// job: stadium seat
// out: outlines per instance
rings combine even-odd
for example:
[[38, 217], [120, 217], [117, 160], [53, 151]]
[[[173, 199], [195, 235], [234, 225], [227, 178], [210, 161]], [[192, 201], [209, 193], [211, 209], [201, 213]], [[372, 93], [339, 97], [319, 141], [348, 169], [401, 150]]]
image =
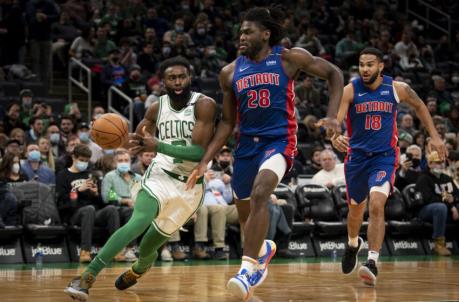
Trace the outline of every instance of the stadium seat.
[[0, 91], [4, 92], [3, 93], [3, 96], [16, 97], [18, 97], [20, 92], [20, 88], [19, 84], [15, 82], [5, 81], [0, 81]]
[[23, 81], [21, 87], [22, 85], [22, 89], [29, 89], [34, 93], [34, 97], [46, 97], [48, 96], [48, 92], [46, 86], [41, 82], [33, 82]]

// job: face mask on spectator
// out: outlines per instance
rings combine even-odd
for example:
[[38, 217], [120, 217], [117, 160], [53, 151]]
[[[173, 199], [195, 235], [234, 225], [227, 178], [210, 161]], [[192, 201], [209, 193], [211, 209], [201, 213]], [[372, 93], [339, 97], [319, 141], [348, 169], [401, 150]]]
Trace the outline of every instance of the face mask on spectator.
[[14, 163], [11, 168], [11, 172], [15, 174], [19, 173], [20, 168], [20, 164], [18, 163]]
[[179, 25], [175, 25], [175, 31], [179, 33], [182, 33], [184, 31], [184, 27]]
[[163, 47], [162, 50], [162, 52], [164, 56], [168, 56], [171, 52], [171, 48], [169, 47]]
[[50, 136], [50, 140], [52, 144], [57, 144], [60, 140], [60, 134], [58, 133], [52, 133]]
[[225, 169], [226, 168], [230, 165], [230, 162], [228, 161], [220, 161], [219, 163], [221, 168]]
[[79, 137], [80, 141], [85, 143], [89, 142], [89, 133], [87, 132], [81, 132], [79, 135]]
[[105, 154], [112, 155], [114, 154], [114, 150], [112, 149], [108, 149], [104, 151]]
[[31, 161], [36, 162], [40, 161], [41, 155], [41, 153], [37, 150], [33, 150], [28, 153], [28, 160]]
[[75, 165], [77, 169], [81, 172], [83, 172], [87, 169], [88, 165], [88, 162], [77, 161], [76, 165]]
[[125, 173], [129, 171], [130, 171], [130, 163], [126, 163], [122, 162], [124, 163], [117, 163], [117, 170], [121, 173]]
[[205, 35], [206, 31], [205, 28], [200, 28], [198, 29], [197, 30], [197, 34], [200, 35]]

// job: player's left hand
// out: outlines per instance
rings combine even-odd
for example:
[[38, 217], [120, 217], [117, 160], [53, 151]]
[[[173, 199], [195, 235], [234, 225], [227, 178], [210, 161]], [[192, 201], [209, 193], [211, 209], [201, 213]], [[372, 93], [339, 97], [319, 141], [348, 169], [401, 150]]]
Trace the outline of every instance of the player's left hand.
[[315, 125], [317, 127], [324, 127], [326, 130], [326, 135], [328, 138], [332, 138], [333, 136], [337, 134], [341, 134], [341, 126], [337, 119], [335, 118], [331, 118], [327, 117], [319, 120]]
[[130, 146], [129, 151], [133, 154], [137, 154], [141, 152], [156, 152], [157, 150], [158, 144], [158, 140], [150, 134], [149, 133], [145, 131], [145, 126], [142, 130], [142, 135], [140, 135], [136, 133], [130, 133], [129, 136], [129, 144]]
[[200, 162], [193, 170], [186, 183], [185, 190], [186, 191], [193, 189], [196, 184], [197, 180], [204, 175], [204, 174], [207, 170], [207, 164]]
[[340, 152], [347, 152], [347, 151], [349, 147], [349, 139], [348, 137], [343, 135], [335, 134], [331, 139], [332, 144], [334, 148], [335, 148]]
[[448, 151], [442, 139], [438, 136], [431, 138], [428, 143], [428, 152], [435, 151], [433, 150], [437, 151], [439, 156], [442, 161], [446, 160], [446, 159], [448, 155]]

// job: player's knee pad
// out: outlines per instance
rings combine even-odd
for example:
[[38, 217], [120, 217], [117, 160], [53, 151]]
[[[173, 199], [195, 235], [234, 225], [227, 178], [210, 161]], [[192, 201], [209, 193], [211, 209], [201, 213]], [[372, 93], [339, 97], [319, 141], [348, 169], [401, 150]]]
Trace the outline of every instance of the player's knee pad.
[[373, 192], [378, 192], [384, 194], [387, 198], [389, 195], [391, 190], [391, 186], [389, 182], [387, 180], [383, 185], [379, 186], [375, 186], [371, 187], [370, 191], [370, 195]]

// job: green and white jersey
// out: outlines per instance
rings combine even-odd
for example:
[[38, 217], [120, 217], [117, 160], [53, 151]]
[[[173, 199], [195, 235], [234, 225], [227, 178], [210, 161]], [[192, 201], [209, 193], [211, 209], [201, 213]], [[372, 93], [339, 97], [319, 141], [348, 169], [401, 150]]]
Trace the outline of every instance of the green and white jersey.
[[[183, 146], [192, 144], [192, 133], [195, 123], [195, 105], [201, 94], [196, 92], [192, 92], [187, 106], [178, 111], [174, 110], [171, 105], [169, 97], [167, 94], [160, 97], [159, 102], [159, 110], [156, 124], [158, 136], [158, 140], [165, 143], [175, 145], [181, 145]], [[154, 160], [160, 168], [177, 174], [187, 176], [191, 174], [197, 163], [174, 158], [161, 153], [158, 153]]]

